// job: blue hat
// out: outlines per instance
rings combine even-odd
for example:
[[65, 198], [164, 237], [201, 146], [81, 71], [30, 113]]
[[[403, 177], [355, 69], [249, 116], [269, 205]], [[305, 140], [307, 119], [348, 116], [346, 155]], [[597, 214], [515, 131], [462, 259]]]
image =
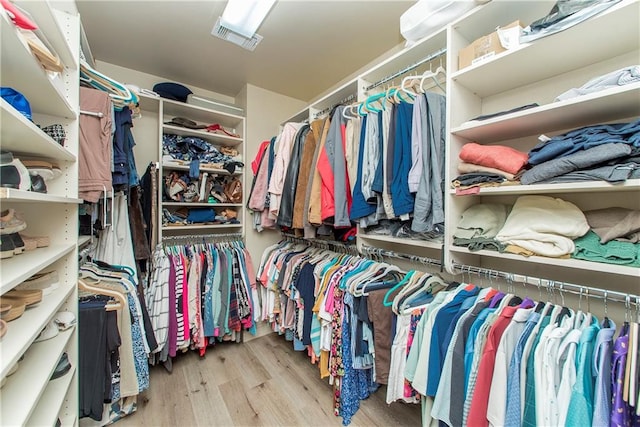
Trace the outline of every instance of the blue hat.
[[189, 88], [177, 83], [165, 82], [154, 85], [153, 91], [157, 93], [164, 98], [175, 100], [186, 103], [188, 95], [193, 93]]
[[3, 99], [11, 105], [18, 111], [31, 121], [32, 119], [31, 110], [30, 105], [26, 98], [19, 92], [12, 88], [8, 87], [0, 87], [0, 94]]

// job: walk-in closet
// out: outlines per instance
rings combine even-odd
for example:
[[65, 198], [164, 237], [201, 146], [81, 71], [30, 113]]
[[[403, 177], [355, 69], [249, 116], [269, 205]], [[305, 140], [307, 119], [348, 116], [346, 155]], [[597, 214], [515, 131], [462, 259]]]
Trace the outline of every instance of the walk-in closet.
[[0, 0], [0, 426], [435, 426], [464, 427], [600, 426], [640, 426], [640, 6], [640, 0], [446, 0], [342, 1], [252, 0], [176, 1]]

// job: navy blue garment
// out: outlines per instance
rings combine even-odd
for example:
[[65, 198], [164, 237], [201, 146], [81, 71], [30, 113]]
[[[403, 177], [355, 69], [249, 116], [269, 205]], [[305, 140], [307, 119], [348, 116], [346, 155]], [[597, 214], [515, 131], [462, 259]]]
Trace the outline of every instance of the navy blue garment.
[[414, 195], [410, 192], [408, 184], [408, 177], [412, 164], [411, 143], [411, 139], [413, 108], [412, 104], [401, 102], [394, 111], [396, 119], [395, 139], [393, 165], [393, 177], [391, 189], [393, 210], [397, 216], [413, 212], [414, 206]]
[[552, 137], [549, 141], [536, 145], [529, 153], [529, 158], [528, 163], [532, 165], [536, 165], [555, 158], [562, 157], [583, 150], [607, 143], [624, 143], [633, 145], [635, 147], [640, 147], [640, 119], [635, 122], [597, 125], [580, 128], [569, 132], [565, 134]]
[[307, 262], [301, 269], [294, 285], [299, 291], [304, 303], [303, 325], [302, 342], [305, 346], [311, 345], [310, 333], [313, 314], [313, 307], [315, 299], [314, 293], [315, 287], [315, 281], [314, 272], [315, 264]]
[[[383, 190], [384, 178], [384, 173], [383, 175], [385, 159], [383, 154], [384, 150], [383, 130], [383, 114], [381, 113], [377, 115], [378, 121], [378, 146], [379, 158], [378, 163], [375, 170], [374, 179], [372, 183], [372, 190], [377, 193], [382, 194]], [[372, 202], [377, 203], [377, 200]]]
[[362, 184], [363, 154], [366, 149], [365, 144], [366, 127], [367, 117], [365, 116], [362, 121], [358, 161], [357, 178], [354, 186], [350, 216], [350, 220], [356, 220], [360, 218], [366, 217], [376, 212], [376, 205], [374, 205], [367, 203], [362, 192]]
[[446, 333], [452, 321], [456, 316], [465, 300], [470, 297], [477, 296], [479, 292], [479, 288], [474, 286], [471, 290], [464, 289], [458, 292], [451, 301], [440, 309], [434, 320], [434, 324], [430, 341], [431, 349], [428, 366], [427, 395], [432, 397], [436, 395], [444, 362], [445, 355], [440, 345], [445, 338]]
[[120, 111], [115, 111], [115, 124], [116, 128], [113, 140], [113, 158], [112, 181], [112, 185], [120, 185], [129, 184], [129, 154], [132, 153], [129, 140], [130, 130], [132, 123], [131, 114], [131, 110], [127, 109]]

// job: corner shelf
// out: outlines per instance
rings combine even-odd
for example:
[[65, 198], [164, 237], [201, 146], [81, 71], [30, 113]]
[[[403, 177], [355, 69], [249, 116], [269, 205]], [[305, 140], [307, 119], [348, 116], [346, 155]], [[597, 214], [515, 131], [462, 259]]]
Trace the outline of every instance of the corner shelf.
[[0, 99], [0, 121], [3, 125], [0, 129], [0, 134], [2, 142], [2, 146], [4, 150], [11, 151], [15, 154], [24, 153], [37, 153], [37, 157], [44, 157], [58, 160], [71, 161], [76, 161], [76, 156], [54, 140], [3, 99]]
[[32, 111], [58, 117], [73, 119], [77, 118], [77, 113], [65, 96], [59, 78], [51, 79], [32, 54], [28, 46], [22, 40], [13, 24], [8, 19], [5, 12], [0, 15], [1, 39], [1, 48], [3, 56], [10, 57], [12, 61], [2, 60], [1, 75], [2, 86], [12, 87], [24, 95], [30, 103]]
[[168, 121], [173, 117], [184, 117], [197, 122], [201, 122], [208, 125], [217, 123], [227, 128], [235, 128], [243, 126], [244, 117], [232, 114], [208, 109], [200, 106], [167, 99], [162, 99], [162, 110], [165, 117], [160, 119], [167, 118]]
[[192, 129], [171, 125], [163, 124], [163, 133], [184, 136], [195, 136], [217, 145], [232, 147], [237, 146], [243, 143], [243, 139], [239, 137], [234, 137], [223, 134], [218, 134], [196, 129]]
[[77, 248], [75, 240], [71, 243], [60, 245], [53, 245], [44, 248], [40, 248], [30, 251], [26, 251], [22, 254], [14, 256], [8, 259], [3, 259], [1, 264], [0, 275], [0, 295], [12, 289], [20, 283], [68, 254]]
[[217, 229], [223, 229], [242, 228], [244, 224], [240, 223], [241, 224], [222, 224], [200, 225], [192, 225], [170, 226], [163, 226], [162, 229], [163, 232], [172, 231], [196, 230]]
[[371, 234], [359, 233], [358, 237], [366, 240], [397, 244], [432, 249], [437, 250], [441, 250], [443, 243], [441, 242], [425, 240], [421, 240], [406, 238], [400, 238], [391, 236], [383, 235], [375, 235]]
[[[38, 401], [50, 384], [49, 379], [55, 368], [63, 351], [73, 335], [75, 327], [60, 333], [54, 338], [33, 344], [25, 354], [23, 361], [21, 361], [17, 372], [7, 379], [7, 382], [2, 389], [2, 399], [0, 403], [0, 425], [25, 425], [33, 412]], [[71, 376], [71, 371], [66, 374]]]
[[7, 373], [14, 364], [33, 342], [37, 337], [41, 331], [52, 318], [72, 292], [75, 286], [75, 282], [68, 284], [59, 284], [57, 289], [50, 294], [43, 297], [43, 300], [38, 304], [25, 310], [24, 314], [20, 317], [8, 323], [9, 327], [7, 333], [2, 339], [0, 346], [2, 350], [2, 357], [0, 374], [0, 378], [4, 378]]

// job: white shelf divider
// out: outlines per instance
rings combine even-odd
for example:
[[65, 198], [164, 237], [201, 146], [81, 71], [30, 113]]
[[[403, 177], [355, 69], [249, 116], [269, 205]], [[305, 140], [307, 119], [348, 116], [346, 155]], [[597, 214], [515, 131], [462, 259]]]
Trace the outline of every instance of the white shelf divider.
[[3, 259], [0, 270], [0, 294], [3, 294], [31, 276], [65, 256], [76, 248], [76, 242], [61, 245], [52, 245], [48, 247], [27, 251], [20, 255], [15, 255], [8, 259]]
[[75, 327], [68, 330], [61, 332], [54, 338], [33, 344], [25, 354], [23, 361], [21, 361], [17, 372], [8, 378], [7, 382], [1, 390], [2, 398], [0, 402], [0, 424], [4, 426], [25, 425], [35, 409], [36, 404], [49, 384], [49, 379], [55, 368], [63, 351], [73, 334]]
[[[230, 174], [227, 170], [221, 169], [206, 168], [201, 166], [199, 170], [202, 172], [206, 172], [212, 174], [226, 175], [230, 175], [237, 176], [242, 174], [242, 171], [236, 172], [234, 174]], [[169, 163], [165, 163], [162, 165], [163, 169], [172, 170], [178, 170], [187, 171], [191, 168], [187, 165], [182, 165]]]
[[76, 367], [73, 365], [69, 372], [57, 379], [50, 381], [40, 399], [36, 408], [29, 419], [28, 425], [35, 426], [48, 426], [55, 425], [58, 414], [69, 390], [73, 377], [76, 373]]
[[242, 223], [238, 224], [222, 224], [200, 225], [194, 225], [172, 226], [163, 226], [162, 229], [163, 232], [170, 231], [199, 230], [214, 229], [237, 228], [242, 228]]
[[65, 286], [63, 285], [48, 295], [44, 296], [42, 301], [36, 306], [26, 309], [22, 316], [8, 323], [8, 331], [0, 343], [0, 347], [2, 355], [0, 375], [0, 378], [4, 377], [13, 365], [37, 337], [45, 326], [52, 318], [69, 296], [75, 287], [75, 283], [70, 283]]
[[[605, 192], [621, 192], [636, 191], [640, 190], [640, 179], [632, 179], [619, 184], [612, 184], [605, 181], [596, 181], [550, 184], [512, 185], [499, 186], [493, 187], [484, 187], [480, 189], [479, 195], [517, 195], [538, 194], [561, 193]], [[451, 189], [449, 193], [455, 195], [455, 190]], [[463, 195], [458, 197], [468, 197]]]
[[31, 191], [18, 190], [9, 188], [0, 188], [0, 199], [4, 202], [14, 202], [37, 203], [65, 203], [78, 204], [83, 203], [81, 199], [58, 196], [47, 193], [42, 193]]
[[3, 149], [15, 153], [38, 153], [38, 157], [43, 157], [68, 161], [76, 161], [76, 156], [54, 140], [3, 99], [0, 99], [0, 121], [2, 125], [0, 129], [0, 134]]
[[198, 207], [209, 207], [214, 208], [218, 207], [222, 208], [231, 207], [243, 207], [243, 204], [223, 203], [208, 203], [176, 202], [162, 202], [163, 206], [175, 206]]
[[370, 234], [363, 233], [359, 233], [357, 237], [367, 240], [388, 243], [419, 247], [433, 249], [437, 250], [441, 250], [443, 242], [423, 240], [419, 240], [406, 238], [400, 238], [391, 236]]

